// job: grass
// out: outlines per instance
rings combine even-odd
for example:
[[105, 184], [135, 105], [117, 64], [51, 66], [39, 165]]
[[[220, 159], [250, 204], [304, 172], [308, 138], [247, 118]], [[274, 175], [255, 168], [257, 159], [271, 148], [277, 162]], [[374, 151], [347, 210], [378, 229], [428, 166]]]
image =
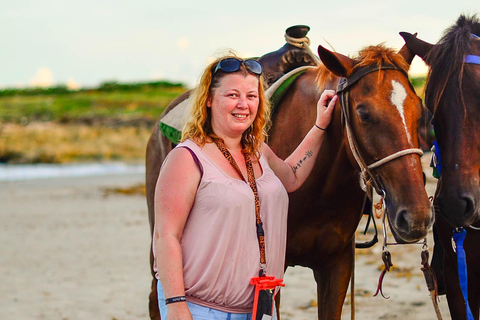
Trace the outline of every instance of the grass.
[[0, 163], [56, 163], [115, 160], [132, 161], [144, 160], [146, 145], [154, 124], [171, 101], [187, 89], [180, 85], [157, 86], [145, 85], [120, 85], [115, 83], [95, 89], [77, 91], [41, 90], [20, 91], [6, 90], [0, 93]]
[[0, 121], [25, 124], [36, 121], [68, 121], [89, 118], [110, 118], [114, 117], [158, 119], [165, 108], [173, 99], [185, 91], [185, 87], [175, 87], [167, 90], [151, 89], [144, 89], [137, 91], [123, 91], [103, 92], [94, 90], [77, 92], [66, 94], [38, 95], [26, 96], [21, 95], [0, 97]]
[[416, 77], [410, 78], [410, 82], [411, 82], [413, 87], [414, 87], [416, 93], [420, 98], [424, 99], [424, 92], [426, 81], [426, 77], [424, 76], [420, 77]]
[[[56, 163], [117, 160], [136, 161], [144, 159], [146, 144], [154, 124], [171, 101], [187, 90], [182, 84], [155, 83], [119, 84], [114, 82], [104, 84], [95, 89], [72, 91], [62, 87], [45, 89], [13, 90], [7, 89], [0, 92], [0, 163]], [[417, 93], [423, 98], [424, 76], [410, 79]]]

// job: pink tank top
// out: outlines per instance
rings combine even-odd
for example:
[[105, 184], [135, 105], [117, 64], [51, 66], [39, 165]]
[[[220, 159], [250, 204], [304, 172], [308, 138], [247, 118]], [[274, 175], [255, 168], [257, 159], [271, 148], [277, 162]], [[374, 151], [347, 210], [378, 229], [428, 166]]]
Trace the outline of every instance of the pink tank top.
[[[178, 145], [189, 147], [197, 156], [201, 164], [203, 172], [194, 203], [186, 223], [181, 240], [183, 257], [184, 279], [187, 300], [208, 307], [232, 313], [246, 313], [252, 311], [253, 303], [254, 287], [248, 283], [252, 277], [258, 276], [260, 259], [259, 248], [255, 224], [255, 209], [253, 192], [246, 182], [228, 176], [210, 160], [194, 142], [188, 140]], [[286, 242], [288, 202], [288, 195], [280, 180], [275, 175], [262, 155], [259, 161], [263, 172], [256, 180], [259, 195], [261, 218], [265, 232], [266, 254], [266, 271], [267, 275], [283, 279]]]

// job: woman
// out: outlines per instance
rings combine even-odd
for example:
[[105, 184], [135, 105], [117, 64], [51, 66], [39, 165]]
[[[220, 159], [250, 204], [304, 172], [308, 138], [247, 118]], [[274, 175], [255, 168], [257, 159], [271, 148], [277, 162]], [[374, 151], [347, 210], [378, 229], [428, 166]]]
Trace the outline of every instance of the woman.
[[254, 289], [249, 280], [258, 276], [259, 272], [283, 279], [288, 203], [287, 193], [299, 188], [311, 172], [317, 156], [337, 98], [334, 91], [324, 91], [317, 104], [317, 118], [315, 124], [294, 152], [285, 160], [279, 159], [264, 141], [269, 120], [269, 106], [264, 94], [261, 65], [253, 60], [241, 60], [231, 55], [217, 60], [206, 68], [193, 98], [191, 116], [182, 133], [182, 143], [169, 153], [162, 166], [156, 187], [155, 208], [154, 251], [158, 283], [159, 303], [162, 319], [251, 319]]

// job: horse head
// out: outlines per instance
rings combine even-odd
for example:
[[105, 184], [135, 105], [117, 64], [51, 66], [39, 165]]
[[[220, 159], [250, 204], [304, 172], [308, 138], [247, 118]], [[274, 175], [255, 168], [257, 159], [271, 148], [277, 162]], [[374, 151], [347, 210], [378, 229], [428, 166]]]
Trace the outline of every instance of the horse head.
[[456, 25], [447, 30], [442, 39], [437, 44], [433, 45], [417, 38], [413, 35], [403, 32], [401, 34], [410, 50], [422, 58], [430, 68], [425, 91], [425, 102], [427, 107], [433, 115], [433, 123], [438, 147], [437, 152], [441, 158], [441, 174], [437, 187], [434, 204], [436, 208], [453, 227], [466, 227], [480, 220], [480, 138], [480, 114], [479, 110], [480, 102], [480, 29], [480, 21], [474, 18], [469, 19], [461, 15]]
[[342, 109], [343, 122], [345, 123], [345, 142], [352, 164], [360, 168], [367, 184], [372, 184], [376, 191], [384, 197], [386, 214], [393, 234], [398, 243], [414, 242], [424, 238], [433, 222], [433, 211], [424, 186], [417, 130], [422, 108], [421, 101], [414, 91], [406, 73], [414, 56], [405, 46], [397, 53], [380, 45], [366, 48], [360, 52], [358, 57], [354, 59], [328, 50], [319, 45], [319, 55], [326, 68], [335, 75], [342, 78], [337, 91], [339, 98], [338, 107]]

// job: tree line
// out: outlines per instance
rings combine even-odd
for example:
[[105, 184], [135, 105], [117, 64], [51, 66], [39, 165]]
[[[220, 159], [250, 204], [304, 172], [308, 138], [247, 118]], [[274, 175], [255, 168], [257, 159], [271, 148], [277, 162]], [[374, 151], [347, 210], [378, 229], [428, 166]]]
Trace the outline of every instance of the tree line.
[[174, 83], [166, 81], [139, 82], [129, 83], [122, 83], [115, 81], [107, 81], [102, 83], [97, 87], [90, 88], [72, 89], [62, 84], [50, 87], [16, 88], [8, 88], [0, 90], [0, 97], [15, 96], [28, 96], [51, 95], [62, 95], [80, 92], [102, 92], [125, 91], [133, 91], [153, 89], [161, 89], [182, 88], [185, 86], [181, 83]]

